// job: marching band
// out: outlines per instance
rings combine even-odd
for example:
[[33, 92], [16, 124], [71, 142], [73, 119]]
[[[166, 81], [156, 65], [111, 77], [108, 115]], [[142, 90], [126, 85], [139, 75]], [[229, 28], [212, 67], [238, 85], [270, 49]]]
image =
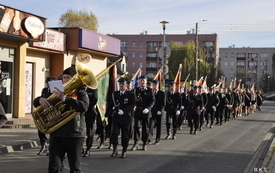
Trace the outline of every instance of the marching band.
[[[176, 135], [178, 130], [182, 130], [182, 125], [187, 121], [187, 125], [190, 129], [190, 134], [195, 135], [200, 131], [202, 131], [204, 126], [212, 128], [216, 125], [222, 125], [241, 116], [248, 116], [257, 110], [261, 111], [261, 106], [264, 102], [260, 91], [254, 91], [254, 85], [249, 89], [242, 89], [238, 86], [225, 88], [222, 80], [218, 86], [207, 87], [204, 82], [200, 81], [188, 88], [184, 84], [181, 88], [175, 81], [170, 83], [167, 91], [160, 90], [160, 81], [155, 79], [149, 83], [146, 76], [140, 75], [138, 79], [139, 88], [131, 86], [132, 81], [122, 77], [117, 81], [119, 85], [118, 90], [110, 93], [106, 101], [106, 108], [105, 119], [102, 119], [96, 107], [98, 98], [98, 94], [97, 89], [91, 89], [86, 86], [81, 87], [81, 94], [84, 96], [82, 101], [79, 93], [77, 100], [74, 99], [70, 106], [75, 104], [82, 118], [77, 119], [83, 121], [75, 131], [63, 131], [67, 126], [63, 127], [51, 134], [50, 145], [50, 153], [49, 172], [62, 170], [63, 160], [67, 151], [71, 170], [80, 170], [79, 157], [82, 147], [82, 157], [89, 157], [91, 148], [94, 141], [94, 134], [97, 133], [100, 139], [100, 144], [97, 148], [103, 148], [107, 138], [109, 138], [109, 149], [113, 150], [111, 157], [116, 157], [118, 154], [119, 137], [121, 137], [122, 153], [120, 158], [126, 158], [129, 145], [133, 140], [132, 151], [139, 149], [139, 140], [142, 144], [142, 150], [146, 151], [148, 145], [152, 143], [154, 137], [154, 145], [158, 145], [161, 141], [162, 121], [166, 121], [166, 129], [167, 135], [165, 139], [169, 139], [176, 140]], [[69, 139], [76, 142], [76, 148], [65, 150], [60, 145], [60, 140]], [[43, 100], [47, 100], [47, 96], [38, 97], [34, 102], [36, 106], [44, 104]], [[45, 149], [45, 142], [41, 141], [42, 147], [38, 154], [42, 154]], [[86, 149], [83, 145], [84, 141], [84, 131], [86, 123]], [[56, 94], [62, 99], [67, 97], [61, 92]], [[83, 108], [77, 104], [83, 102]], [[72, 160], [71, 154], [77, 157]], [[63, 80], [66, 73], [66, 69], [63, 75]], [[95, 130], [95, 123], [96, 121], [97, 130]], [[154, 129], [156, 129], [156, 134], [154, 135]], [[74, 74], [68, 74], [72, 77]], [[59, 152], [62, 148], [62, 153]]]

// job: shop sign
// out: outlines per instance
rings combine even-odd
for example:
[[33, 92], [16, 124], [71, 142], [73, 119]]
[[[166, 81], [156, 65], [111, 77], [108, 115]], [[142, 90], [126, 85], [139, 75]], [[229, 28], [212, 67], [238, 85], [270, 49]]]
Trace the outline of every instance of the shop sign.
[[93, 32], [85, 29], [79, 29], [79, 47], [82, 48], [93, 50], [110, 54], [116, 55], [120, 55], [120, 40], [109, 36], [98, 33]]
[[1, 32], [7, 34], [11, 36], [18, 36], [22, 38], [30, 39], [34, 41], [44, 41], [44, 37], [45, 25], [46, 19], [41, 17], [15, 9], [5, 6], [0, 4], [0, 35], [2, 33]]
[[52, 50], [63, 52], [65, 51], [65, 34], [61, 32], [55, 30], [47, 29], [46, 28], [45, 35], [45, 41], [43, 42], [34, 42], [30, 44], [31, 46], [36, 47]]
[[84, 53], [79, 53], [77, 56], [78, 61], [83, 63], [87, 63], [90, 62], [90, 61], [92, 58], [90, 54]]

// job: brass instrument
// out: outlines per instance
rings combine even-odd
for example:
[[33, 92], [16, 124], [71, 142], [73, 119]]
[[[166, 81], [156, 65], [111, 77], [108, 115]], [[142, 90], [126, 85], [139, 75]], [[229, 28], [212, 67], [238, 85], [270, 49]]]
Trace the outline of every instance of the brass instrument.
[[[48, 109], [44, 109], [41, 105], [36, 108], [32, 115], [34, 122], [36, 126], [39, 131], [46, 134], [51, 133], [57, 130], [74, 118], [77, 114], [78, 113], [74, 110], [65, 110], [66, 105], [54, 94], [51, 95], [51, 96], [47, 98], [49, 102], [52, 106], [52, 108]], [[64, 94], [67, 95], [71, 95], [76, 92], [84, 85], [93, 89], [97, 89], [97, 82], [95, 77], [91, 70], [83, 64], [82, 63], [78, 63], [77, 62], [76, 67], [77, 74], [73, 76], [71, 80], [64, 84], [63, 83], [64, 90]]]

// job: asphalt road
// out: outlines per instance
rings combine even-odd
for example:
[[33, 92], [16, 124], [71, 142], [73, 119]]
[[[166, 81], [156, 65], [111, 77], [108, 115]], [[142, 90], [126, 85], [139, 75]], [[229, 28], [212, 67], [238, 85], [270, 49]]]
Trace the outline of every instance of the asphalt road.
[[[181, 172], [185, 173], [242, 173], [251, 162], [254, 154], [258, 152], [263, 143], [267, 141], [268, 137], [273, 130], [275, 119], [275, 109], [274, 111], [275, 102], [270, 101], [266, 101], [261, 112], [257, 112], [248, 116], [242, 116], [225, 124], [216, 126], [212, 129], [204, 127], [203, 131], [195, 135], [189, 134], [189, 128], [185, 125], [183, 129], [178, 131], [177, 140], [161, 140], [160, 145], [149, 145], [147, 151], [138, 150], [136, 151], [127, 151], [127, 159], [115, 158], [110, 158], [112, 151], [106, 148], [98, 150], [96, 144], [92, 149], [91, 156], [86, 158], [82, 158], [82, 170], [86, 173], [164, 173], [177, 173]], [[7, 154], [2, 154], [0, 158], [0, 172], [11, 173], [15, 172], [26, 173], [34, 173], [47, 172], [48, 156], [37, 156], [36, 153], [39, 149], [39, 147], [34, 148]], [[67, 160], [65, 160], [65, 168], [62, 172], [69, 172]], [[163, 126], [162, 134], [162, 138], [166, 137], [165, 130], [165, 126]], [[121, 146], [119, 149], [119, 156], [121, 153]], [[129, 148], [133, 145], [131, 144]]]

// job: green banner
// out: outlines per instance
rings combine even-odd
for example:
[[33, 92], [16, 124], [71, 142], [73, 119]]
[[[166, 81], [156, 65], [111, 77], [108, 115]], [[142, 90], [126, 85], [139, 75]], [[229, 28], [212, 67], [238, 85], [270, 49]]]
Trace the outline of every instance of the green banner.
[[99, 112], [102, 119], [103, 120], [105, 119], [105, 115], [107, 102], [107, 97], [109, 85], [109, 80], [110, 76], [109, 74], [109, 70], [102, 75], [98, 78], [97, 77], [98, 87], [98, 96], [97, 107]]

